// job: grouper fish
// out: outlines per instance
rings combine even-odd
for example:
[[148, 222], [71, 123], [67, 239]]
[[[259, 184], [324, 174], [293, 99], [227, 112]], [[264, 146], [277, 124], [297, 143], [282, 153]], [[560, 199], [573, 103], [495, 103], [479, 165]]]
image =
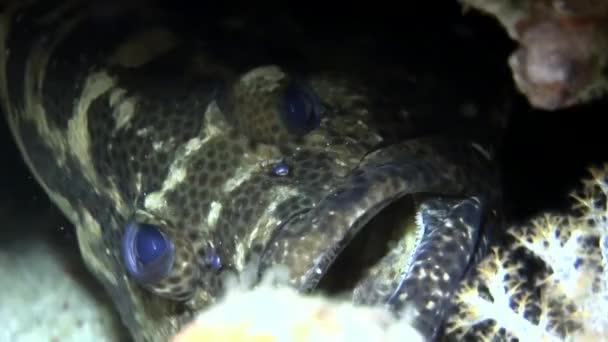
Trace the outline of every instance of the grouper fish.
[[[271, 60], [259, 63], [244, 47], [239, 59], [226, 57], [219, 44], [188, 34], [157, 11], [126, 6], [104, 11], [80, 1], [18, 1], [0, 8], [0, 101], [15, 141], [28, 167], [53, 202], [74, 225], [81, 255], [87, 267], [108, 292], [126, 328], [136, 341], [165, 341], [197, 314], [217, 301], [224, 293], [228, 276], [248, 272], [257, 278], [278, 266], [288, 270], [288, 284], [305, 293], [324, 290], [350, 296], [357, 304], [384, 305], [397, 314], [407, 308], [415, 311], [415, 326], [430, 340], [438, 336], [450, 297], [477, 254], [497, 216], [498, 184], [492, 154], [477, 140], [439, 134], [417, 135], [407, 128], [409, 117], [402, 115], [398, 95], [380, 102], [382, 91], [369, 72], [352, 73], [318, 67], [297, 68], [297, 64]], [[350, 244], [360, 246], [357, 253], [348, 252]]]

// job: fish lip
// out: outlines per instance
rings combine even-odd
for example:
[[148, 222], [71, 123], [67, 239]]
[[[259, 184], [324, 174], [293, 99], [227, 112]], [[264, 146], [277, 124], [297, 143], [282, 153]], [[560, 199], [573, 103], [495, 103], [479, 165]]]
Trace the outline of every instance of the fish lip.
[[[391, 203], [404, 196], [422, 193], [434, 193], [452, 196], [467, 196], [477, 194], [478, 187], [474, 187], [475, 181], [467, 178], [478, 178], [482, 174], [471, 173], [470, 177], [461, 174], [455, 178], [450, 178], [443, 168], [454, 168], [470, 166], [470, 156], [463, 158], [466, 162], [462, 163], [458, 162], [459, 158], [442, 159], [432, 155], [412, 155], [408, 153], [396, 154], [394, 159], [388, 158], [393, 151], [368, 158], [349, 174], [345, 183], [332, 191], [313, 209], [291, 218], [282, 224], [275, 235], [269, 242], [260, 259], [259, 271], [260, 275], [275, 265], [287, 266], [290, 273], [290, 284], [302, 292], [310, 292], [315, 290], [321, 280], [341, 252], [373, 217], [377, 215]], [[464, 148], [457, 147], [456, 150], [468, 150], [478, 162], [480, 158], [479, 152], [467, 143]], [[454, 151], [454, 146], [441, 146], [449, 153]]]

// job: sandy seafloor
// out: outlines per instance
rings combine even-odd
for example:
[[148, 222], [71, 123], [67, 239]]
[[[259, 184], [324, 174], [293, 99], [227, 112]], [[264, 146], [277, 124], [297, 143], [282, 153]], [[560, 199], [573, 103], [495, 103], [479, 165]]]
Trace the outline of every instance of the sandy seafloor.
[[0, 341], [20, 342], [31, 341], [51, 341], [55, 342], [72, 341], [121, 341], [128, 340], [117, 316], [104, 292], [85, 269], [69, 231], [69, 226], [57, 211], [45, 203], [47, 199], [38, 199], [39, 204], [23, 209], [23, 203], [5, 197], [10, 196], [11, 191], [3, 191], [0, 200], [0, 216], [2, 224], [0, 231]]

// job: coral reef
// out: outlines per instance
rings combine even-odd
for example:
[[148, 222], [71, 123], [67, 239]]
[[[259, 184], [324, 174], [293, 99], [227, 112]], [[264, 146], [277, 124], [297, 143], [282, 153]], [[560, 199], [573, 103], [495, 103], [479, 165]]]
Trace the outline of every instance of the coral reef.
[[493, 16], [501, 23], [511, 38], [519, 42], [520, 46], [508, 59], [516, 85], [534, 107], [546, 110], [555, 110], [586, 102], [597, 98], [608, 90], [608, 82], [606, 73], [608, 64], [608, 2], [588, 0], [583, 1], [569, 0], [533, 0], [515, 1], [493, 0], [461, 0], [467, 9], [473, 8]]
[[584, 180], [581, 190], [571, 193], [575, 202], [571, 215], [561, 215], [545, 213], [524, 225], [511, 227], [507, 233], [510, 237], [508, 245], [494, 249], [476, 268], [457, 294], [455, 302], [455, 312], [451, 314], [447, 324], [448, 335], [460, 339], [472, 338], [476, 340], [515, 338], [539, 341], [582, 341], [608, 335], [608, 163], [601, 168], [591, 168], [591, 178]]

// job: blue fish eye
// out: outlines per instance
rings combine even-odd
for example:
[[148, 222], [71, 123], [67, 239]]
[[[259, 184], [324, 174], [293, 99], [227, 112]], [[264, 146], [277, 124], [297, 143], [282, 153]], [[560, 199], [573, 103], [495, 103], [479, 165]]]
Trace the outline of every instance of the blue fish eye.
[[136, 254], [143, 265], [149, 264], [163, 255], [167, 247], [167, 243], [164, 236], [160, 232], [158, 228], [148, 224], [142, 224], [136, 235], [135, 242], [135, 250]]
[[282, 107], [280, 111], [282, 120], [289, 133], [300, 136], [305, 134], [314, 129], [320, 124], [321, 117], [323, 110], [319, 99], [312, 89], [304, 84], [296, 82], [293, 82], [287, 86], [283, 98]]
[[175, 247], [171, 241], [161, 230], [159, 226], [148, 224], [132, 222], [128, 224], [122, 238], [122, 244], [121, 249], [123, 262], [129, 274], [137, 281], [144, 284], [149, 284], [157, 282], [167, 276], [171, 270], [175, 256]]

